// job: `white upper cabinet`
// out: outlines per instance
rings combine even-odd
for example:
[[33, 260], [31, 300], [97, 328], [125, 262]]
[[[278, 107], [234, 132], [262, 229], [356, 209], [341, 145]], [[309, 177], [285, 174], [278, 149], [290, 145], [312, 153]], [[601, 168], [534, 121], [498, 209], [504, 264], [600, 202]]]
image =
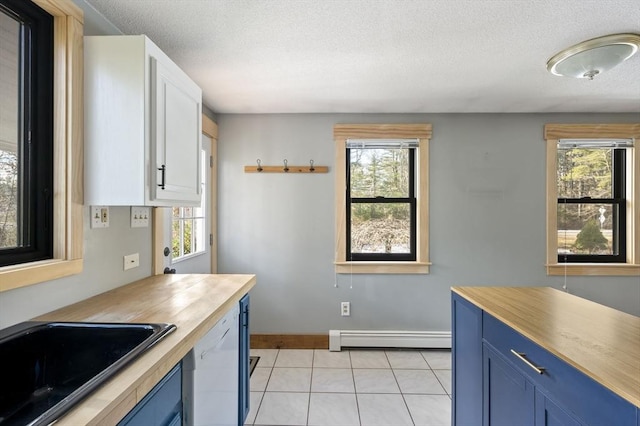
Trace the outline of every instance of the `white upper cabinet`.
[[85, 205], [98, 205], [196, 206], [200, 204], [201, 190], [200, 184], [201, 118], [202, 93], [200, 88], [149, 39], [142, 36], [85, 36]]

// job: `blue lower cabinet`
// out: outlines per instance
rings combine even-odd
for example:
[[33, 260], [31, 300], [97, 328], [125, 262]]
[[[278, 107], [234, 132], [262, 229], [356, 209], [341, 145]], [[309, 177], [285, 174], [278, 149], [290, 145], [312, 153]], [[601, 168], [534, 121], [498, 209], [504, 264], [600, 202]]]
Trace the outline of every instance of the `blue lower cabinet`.
[[[600, 425], [633, 426], [636, 421], [637, 408], [594, 380], [516, 331], [506, 324], [485, 312], [483, 316], [483, 340], [487, 343], [535, 386], [536, 390], [546, 395], [546, 399], [536, 399], [536, 425], [554, 424], [571, 426], [577, 424], [600, 426]], [[546, 404], [544, 410], [539, 410], [539, 401]], [[539, 420], [538, 415], [542, 416]]]
[[177, 413], [174, 417], [169, 423], [168, 426], [182, 426], [182, 415], [179, 413]]
[[452, 292], [452, 410], [453, 426], [602, 426], [640, 426], [640, 409], [624, 399], [504, 323], [458, 295]]
[[540, 390], [536, 389], [535, 405], [536, 415], [536, 426], [581, 426], [581, 422], [564, 409], [553, 400]]
[[150, 391], [118, 425], [123, 426], [178, 426], [182, 424], [182, 374], [181, 363], [179, 363]]
[[240, 300], [239, 335], [239, 377], [239, 411], [238, 424], [243, 426], [250, 409], [250, 372], [249, 368], [250, 354], [249, 310], [249, 295], [247, 294]]
[[483, 346], [483, 372], [484, 378], [483, 389], [484, 425], [499, 426], [534, 425], [534, 411], [535, 397], [534, 386], [526, 379], [524, 375], [514, 368], [486, 343]]
[[452, 301], [452, 323], [454, 332], [452, 338], [452, 384], [454, 397], [452, 401], [452, 425], [478, 425], [482, 415], [482, 379], [483, 363], [482, 340], [482, 311], [453, 292]]

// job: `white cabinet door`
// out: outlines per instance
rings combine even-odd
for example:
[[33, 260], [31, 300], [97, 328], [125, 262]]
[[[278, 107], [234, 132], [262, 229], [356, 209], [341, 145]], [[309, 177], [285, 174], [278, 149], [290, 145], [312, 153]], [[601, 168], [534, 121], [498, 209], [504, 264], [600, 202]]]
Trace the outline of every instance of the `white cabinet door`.
[[153, 159], [155, 159], [155, 166], [151, 176], [156, 178], [152, 185], [151, 196], [153, 200], [180, 200], [190, 202], [199, 202], [201, 193], [200, 162], [201, 141], [200, 134], [201, 94], [198, 88], [182, 80], [179, 75], [176, 75], [158, 59], [151, 57], [152, 111], [152, 141]]
[[200, 184], [201, 110], [202, 96], [200, 88], [165, 54], [150, 40], [144, 36], [86, 36], [85, 40], [85, 112], [85, 203], [89, 205], [174, 206], [196, 206], [200, 204]]

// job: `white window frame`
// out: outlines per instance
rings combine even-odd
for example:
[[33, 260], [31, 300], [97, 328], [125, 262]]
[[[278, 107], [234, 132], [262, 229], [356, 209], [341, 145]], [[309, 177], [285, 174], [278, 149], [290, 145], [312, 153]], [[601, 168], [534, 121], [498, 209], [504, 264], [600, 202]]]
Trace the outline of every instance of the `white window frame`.
[[[201, 173], [201, 204], [199, 207], [174, 207], [179, 209], [179, 218], [171, 217], [173, 230], [173, 223], [177, 221], [179, 222], [180, 230], [180, 256], [172, 258], [172, 263], [178, 263], [181, 261], [205, 254], [206, 252], [206, 245], [209, 243], [205, 232], [202, 236], [204, 240], [203, 243], [202, 250], [196, 251], [196, 247], [194, 235], [195, 225], [195, 220], [201, 220], [203, 227], [206, 227], [206, 204], [209, 200], [209, 196], [206, 191], [206, 173]], [[191, 252], [187, 254], [184, 254], [184, 225], [186, 221], [193, 221], [192, 225], [191, 246]], [[202, 170], [207, 170], [208, 168], [205, 163], [207, 159], [205, 150], [201, 150], [201, 154]], [[193, 209], [194, 213], [188, 217], [184, 215], [184, 211], [189, 208]], [[201, 215], [197, 216], [195, 214], [195, 209], [200, 208]], [[172, 248], [174, 243], [172, 234]]]

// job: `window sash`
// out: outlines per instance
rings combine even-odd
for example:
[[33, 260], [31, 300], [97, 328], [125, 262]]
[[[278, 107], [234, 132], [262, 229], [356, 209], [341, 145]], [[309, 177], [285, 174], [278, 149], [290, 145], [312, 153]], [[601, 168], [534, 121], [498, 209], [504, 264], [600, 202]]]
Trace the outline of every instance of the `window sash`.
[[[347, 141], [346, 158], [346, 226], [346, 252], [348, 261], [416, 261], [417, 245], [417, 228], [416, 230], [417, 201], [415, 195], [415, 149], [405, 146], [395, 145], [386, 140], [382, 141], [377, 145], [372, 144], [367, 147], [368, 140]], [[351, 212], [352, 204], [361, 204], [359, 203], [376, 204], [400, 204], [405, 203], [410, 205], [410, 253], [353, 253], [351, 249], [352, 230], [351, 223]], [[396, 149], [409, 149], [409, 175], [408, 179], [409, 189], [408, 197], [350, 197], [351, 177], [351, 153], [350, 148], [365, 149], [377, 149], [381, 148]], [[398, 144], [405, 144], [407, 140], [401, 140]], [[364, 146], [358, 143], [365, 142]], [[379, 144], [386, 144], [385, 147]]]
[[[181, 214], [179, 217], [172, 218], [172, 231], [175, 224], [177, 224], [177, 234], [175, 239], [172, 234], [172, 246], [177, 243], [178, 252], [176, 256], [172, 258], [172, 262], [179, 261], [189, 257], [204, 253], [206, 250], [206, 235], [198, 235], [199, 226], [205, 226], [205, 216], [190, 216], [188, 217]], [[188, 221], [190, 224], [190, 239], [189, 244], [185, 244], [185, 228]], [[190, 249], [188, 253], [186, 253], [186, 248]]]
[[18, 231], [16, 246], [0, 249], [0, 266], [16, 265], [53, 258], [53, 148], [53, 17], [31, 2], [25, 2], [17, 9], [13, 10], [3, 7], [1, 11], [20, 23], [18, 55], [20, 79], [18, 83], [18, 137], [16, 150], [18, 157], [17, 213], [16, 224]]
[[[558, 206], [563, 205], [593, 204], [600, 205], [609, 205], [617, 207], [612, 218], [613, 254], [610, 255], [606, 254], [558, 254], [558, 263], [624, 263], [626, 259], [626, 231], [625, 227], [626, 221], [626, 200], [612, 199], [558, 199]], [[559, 228], [556, 233], [560, 234], [561, 230]]]
[[[590, 197], [576, 198], [557, 198], [557, 202], [558, 206], [562, 205], [579, 204], [605, 204], [617, 206], [617, 214], [612, 218], [613, 222], [612, 228], [613, 234], [613, 251], [618, 254], [609, 255], [587, 254], [557, 254], [558, 263], [626, 263], [626, 249], [627, 245], [626, 238], [626, 200], [625, 196], [626, 192], [626, 152], [624, 148], [616, 148], [613, 152], [613, 162], [612, 185], [613, 198], [594, 198]], [[588, 149], [599, 148], [592, 145]], [[600, 148], [611, 148], [611, 146], [603, 146]], [[586, 146], [580, 146], [578, 148], [588, 148]], [[559, 232], [558, 228], [555, 232]]]
[[[416, 261], [416, 199], [377, 199], [373, 199], [355, 199], [351, 202], [347, 201], [347, 221], [348, 227], [346, 240], [348, 257], [349, 261]], [[409, 253], [362, 253], [352, 252], [351, 247], [351, 205], [359, 203], [376, 204], [408, 204], [410, 209], [409, 249]]]

